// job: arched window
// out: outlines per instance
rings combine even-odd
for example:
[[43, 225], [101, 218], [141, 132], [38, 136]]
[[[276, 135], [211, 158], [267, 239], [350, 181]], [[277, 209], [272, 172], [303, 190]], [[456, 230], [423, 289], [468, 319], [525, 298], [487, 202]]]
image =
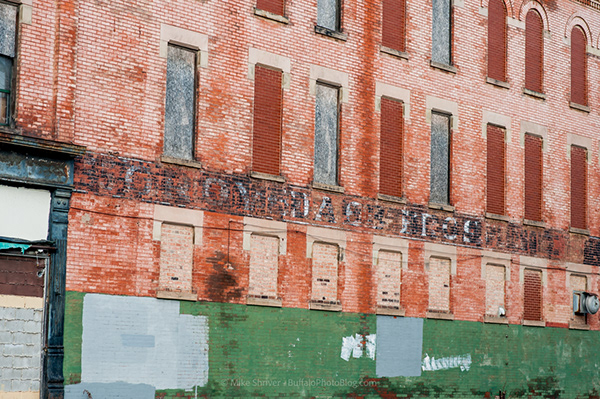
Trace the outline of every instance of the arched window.
[[526, 18], [526, 31], [525, 46], [526, 50], [525, 59], [525, 88], [535, 92], [542, 93], [543, 49], [543, 24], [541, 16], [537, 10], [532, 9], [528, 11]]
[[502, 82], [506, 82], [506, 18], [507, 14], [505, 5], [503, 0], [490, 0], [488, 10], [488, 77]]
[[586, 45], [587, 40], [583, 29], [579, 26], [574, 26], [571, 32], [571, 102], [582, 105], [587, 106], [587, 68]]

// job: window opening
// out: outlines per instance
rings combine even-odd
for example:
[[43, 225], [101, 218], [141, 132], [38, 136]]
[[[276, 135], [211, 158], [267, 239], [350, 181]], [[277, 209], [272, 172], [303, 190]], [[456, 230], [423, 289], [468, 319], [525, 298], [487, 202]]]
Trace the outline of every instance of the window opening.
[[196, 51], [172, 45], [168, 45], [167, 65], [165, 119], [164, 155], [180, 159], [193, 160], [194, 148], [195, 116], [195, 91]]
[[338, 151], [339, 129], [339, 88], [318, 82], [316, 86], [315, 134], [315, 143], [314, 178], [315, 182], [331, 185], [338, 185]]

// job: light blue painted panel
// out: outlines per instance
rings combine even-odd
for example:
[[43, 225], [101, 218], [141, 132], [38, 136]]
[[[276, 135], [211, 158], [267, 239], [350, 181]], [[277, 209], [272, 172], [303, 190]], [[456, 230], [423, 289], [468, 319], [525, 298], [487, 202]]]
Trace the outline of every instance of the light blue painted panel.
[[421, 375], [421, 362], [423, 338], [423, 319], [415, 318], [408, 318], [388, 316], [377, 316], [377, 341], [376, 364], [376, 373], [378, 377], [394, 377], [403, 376], [412, 377]]
[[155, 390], [152, 386], [144, 384], [128, 384], [120, 382], [120, 383], [105, 384], [97, 383], [94, 384], [86, 383], [65, 386], [65, 399], [87, 399], [91, 398], [96, 399], [155, 399]]
[[179, 302], [137, 297], [113, 296], [94, 294], [87, 294], [84, 299], [83, 309], [82, 364], [82, 383], [111, 383], [124, 382], [130, 384], [146, 384], [158, 389], [190, 389], [196, 386], [204, 386], [208, 379], [208, 318], [204, 316], [181, 315], [179, 309]]

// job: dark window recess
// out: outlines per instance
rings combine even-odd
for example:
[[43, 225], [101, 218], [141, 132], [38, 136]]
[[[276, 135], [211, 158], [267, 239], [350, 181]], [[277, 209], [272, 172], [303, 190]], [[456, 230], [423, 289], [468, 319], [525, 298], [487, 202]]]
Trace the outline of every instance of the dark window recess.
[[430, 202], [438, 204], [450, 204], [450, 145], [451, 141], [450, 132], [450, 115], [433, 112], [431, 116], [431, 141], [430, 184]]
[[17, 10], [16, 6], [4, 3], [0, 3], [0, 125], [8, 125], [10, 122], [12, 95], [12, 78], [13, 64], [16, 53], [16, 36]]
[[577, 146], [572, 146], [571, 149], [571, 227], [582, 229], [587, 229], [587, 151], [585, 148]]
[[525, 161], [525, 168], [524, 172], [525, 178], [524, 194], [525, 198], [525, 219], [536, 221], [542, 221], [542, 183], [543, 169], [542, 146], [543, 142], [541, 137], [525, 134], [525, 149], [524, 153]]
[[542, 89], [543, 57], [543, 25], [541, 17], [537, 10], [532, 9], [527, 13], [526, 20], [526, 32], [525, 45], [526, 49], [525, 66], [525, 85], [526, 89], [541, 93]]
[[381, 105], [380, 149], [380, 176], [379, 193], [399, 197], [402, 197], [403, 157], [403, 103], [385, 98], [381, 98]]
[[282, 114], [282, 71], [267, 68], [256, 65], [255, 70], [253, 137], [252, 170], [258, 172], [274, 175], [280, 175], [281, 132]]
[[43, 297], [44, 293], [44, 273], [45, 259], [13, 256], [0, 256], [0, 295], [9, 295], [39, 297]]
[[176, 46], [168, 45], [165, 115], [164, 156], [192, 160], [194, 151], [195, 111], [195, 88], [196, 52]]
[[340, 18], [341, 14], [340, 9], [340, 0], [317, 0], [317, 25], [321, 27], [326, 28], [332, 31], [340, 31], [341, 29]]
[[257, 0], [257, 9], [269, 12], [274, 14], [284, 16], [284, 0]]
[[531, 321], [543, 321], [542, 300], [542, 274], [540, 271], [525, 269], [524, 272], [524, 319]]
[[432, 0], [432, 61], [448, 65], [452, 65], [452, 54], [451, 50], [452, 46], [452, 4], [451, 0]]
[[587, 77], [587, 66], [586, 47], [587, 39], [581, 27], [575, 26], [571, 32], [571, 101], [574, 103], [587, 106], [587, 89], [586, 85]]
[[382, 23], [382, 45], [389, 48], [404, 52], [405, 50], [405, 22], [406, 0], [383, 0]]
[[502, 0], [490, 0], [488, 10], [488, 77], [502, 82], [506, 82], [506, 16], [507, 14], [505, 5]]
[[487, 212], [499, 215], [505, 215], [505, 129], [492, 125], [487, 125]]
[[316, 86], [315, 132], [314, 163], [314, 181], [320, 183], [331, 185], [338, 185], [338, 157], [339, 123], [339, 88], [319, 83]]

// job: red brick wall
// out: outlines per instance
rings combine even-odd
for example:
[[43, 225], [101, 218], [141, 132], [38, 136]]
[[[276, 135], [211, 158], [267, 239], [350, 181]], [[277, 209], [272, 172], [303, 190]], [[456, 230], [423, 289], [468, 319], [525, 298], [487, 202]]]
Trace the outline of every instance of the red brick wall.
[[382, 9], [383, 9], [381, 17], [382, 29], [382, 45], [399, 51], [405, 51], [405, 22], [406, 0], [384, 0], [382, 3]]
[[488, 125], [487, 130], [487, 212], [499, 215], [505, 215], [505, 129], [492, 125]]
[[403, 159], [403, 106], [401, 102], [396, 101], [382, 97], [381, 102], [380, 165], [380, 172], [379, 192], [388, 195], [402, 197]]
[[[523, 309], [518, 257], [524, 254], [549, 259], [559, 270], [567, 262], [588, 263], [596, 274], [599, 255], [596, 237], [600, 236], [600, 170], [597, 151], [591, 151], [588, 172], [589, 239], [567, 232], [571, 224], [571, 161], [568, 155], [568, 132], [586, 136], [594, 149], [600, 145], [598, 133], [588, 127], [600, 125], [598, 97], [589, 96], [590, 114], [569, 108], [572, 47], [577, 47], [577, 33], [568, 46], [559, 32], [543, 38], [545, 71], [543, 101], [522, 94], [525, 80], [526, 33], [519, 5], [508, 8], [509, 25], [499, 18], [506, 30], [506, 67], [510, 89], [488, 84], [488, 22], [495, 12], [484, 3], [459, 2], [453, 9], [453, 62], [458, 71], [453, 74], [431, 67], [431, 4], [407, 2], [405, 59], [381, 52], [384, 6], [379, 2], [343, 2], [345, 41], [315, 34], [316, 6], [314, 2], [287, 2], [285, 11], [289, 25], [253, 15], [256, 1], [188, 2], [76, 2], [70, 1], [34, 3], [32, 25], [21, 25], [17, 77], [17, 132], [87, 145], [88, 154], [77, 161], [77, 189], [70, 214], [67, 286], [69, 290], [155, 296], [159, 278], [160, 243], [152, 240], [153, 203], [206, 210], [204, 246], [194, 248], [192, 283], [200, 299], [244, 303], [249, 277], [249, 254], [241, 248], [240, 222], [243, 215], [266, 218], [273, 214], [289, 223], [287, 254], [280, 256], [278, 286], [284, 307], [306, 307], [311, 291], [311, 263], [306, 254], [306, 223], [345, 229], [357, 239], [340, 270], [340, 295], [344, 311], [373, 311], [376, 304], [376, 279], [370, 279], [373, 233], [410, 239], [408, 268], [402, 272], [402, 305], [411, 317], [425, 316], [428, 292], [422, 239], [460, 246], [450, 301], [467, 301], [470, 306], [452, 306], [457, 319], [479, 320], [485, 311], [485, 282], [481, 277], [481, 248], [512, 255], [511, 277], [506, 286], [507, 308]], [[159, 53], [161, 23], [208, 35], [208, 56], [198, 64], [197, 147], [203, 169], [161, 163], [166, 60]], [[249, 47], [290, 58], [289, 87], [282, 90], [280, 174], [285, 184], [246, 178], [253, 169], [254, 98], [257, 80], [248, 79]], [[341, 118], [340, 174], [344, 195], [311, 189], [313, 157], [314, 101], [310, 81], [310, 65], [318, 65], [349, 74]], [[406, 206], [378, 200], [382, 114], [375, 111], [376, 81], [410, 91], [404, 129], [403, 190]], [[452, 131], [452, 213], [427, 209], [429, 190], [430, 123], [427, 119], [429, 96], [457, 103], [456, 125]], [[509, 118], [505, 155], [505, 213], [512, 223], [484, 219], [487, 206], [487, 143], [481, 131], [486, 110]], [[547, 152], [540, 154], [545, 167], [543, 196], [545, 229], [524, 227], [520, 222], [526, 215], [526, 150], [519, 139], [523, 121], [542, 125], [548, 132]], [[570, 16], [577, 14], [592, 28], [600, 24], [597, 11], [576, 2], [560, 0], [543, 15], [553, 32], [569, 31]], [[548, 271], [551, 289], [545, 299], [555, 311], [548, 316], [556, 323], [569, 318], [563, 270]], [[587, 69], [590, 94], [599, 92], [600, 59], [589, 56]], [[464, 220], [478, 222], [478, 243], [469, 243]], [[361, 203], [362, 215], [357, 222], [345, 211], [353, 201]], [[249, 203], [237, 189], [239, 181], [254, 196]], [[204, 185], [208, 179], [224, 179], [231, 185]], [[302, 218], [304, 194], [308, 195], [309, 216]], [[203, 199], [204, 190], [221, 194], [218, 198]], [[598, 291], [598, 279], [591, 277], [592, 291]], [[331, 198], [333, 212], [324, 204], [324, 197]], [[520, 316], [509, 315], [510, 323], [518, 323]], [[428, 224], [422, 237], [424, 212]]]
[[585, 148], [573, 146], [571, 148], [571, 226], [576, 228], [587, 229], [587, 185], [588, 187], [587, 180], [587, 152]]
[[536, 221], [542, 221], [542, 203], [543, 169], [542, 138], [528, 134], [525, 134], [525, 158], [524, 173], [525, 177], [524, 181], [525, 201], [525, 219]]
[[281, 83], [282, 79], [282, 71], [271, 69], [256, 65], [255, 72], [253, 127], [252, 167], [253, 171], [276, 175], [280, 175], [281, 131], [282, 91]]
[[543, 23], [540, 15], [537, 10], [533, 9], [527, 12], [526, 20], [525, 55], [526, 64], [525, 65], [525, 87], [530, 90], [541, 93], [542, 92], [543, 52]]
[[502, 82], [506, 81], [506, 29], [506, 7], [503, 0], [489, 0], [488, 17], [488, 77]]

